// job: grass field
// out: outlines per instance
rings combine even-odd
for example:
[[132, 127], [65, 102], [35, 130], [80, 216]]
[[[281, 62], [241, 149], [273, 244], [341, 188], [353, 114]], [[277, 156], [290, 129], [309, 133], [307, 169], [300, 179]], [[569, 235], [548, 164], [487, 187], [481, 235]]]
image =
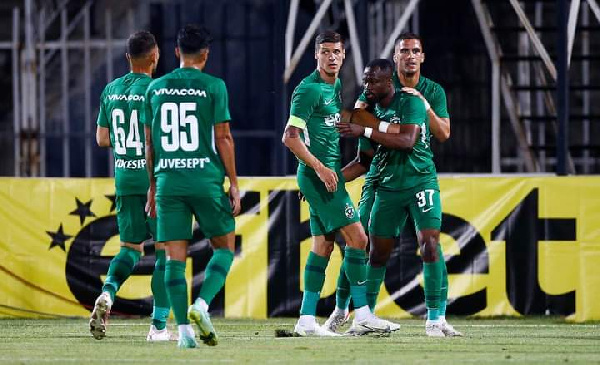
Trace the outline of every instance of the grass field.
[[253, 320], [227, 320], [218, 318], [213, 321], [222, 341], [215, 348], [202, 345], [198, 349], [181, 350], [176, 347], [176, 342], [162, 343], [146, 343], [145, 338], [149, 325], [147, 319], [137, 320], [112, 319], [105, 339], [98, 341], [89, 336], [86, 319], [36, 320], [12, 319], [0, 320], [0, 364], [54, 363], [59, 364], [136, 364], [200, 362], [211, 363], [223, 362], [268, 363], [303, 363], [320, 362], [325, 363], [455, 363], [600, 363], [600, 324], [572, 324], [556, 318], [473, 320], [450, 318], [450, 322], [466, 336], [462, 338], [427, 338], [424, 334], [424, 323], [420, 320], [401, 320], [402, 329], [388, 337], [286, 338], [274, 338], [274, 330], [280, 328], [293, 329], [294, 319], [280, 318], [261, 321]]

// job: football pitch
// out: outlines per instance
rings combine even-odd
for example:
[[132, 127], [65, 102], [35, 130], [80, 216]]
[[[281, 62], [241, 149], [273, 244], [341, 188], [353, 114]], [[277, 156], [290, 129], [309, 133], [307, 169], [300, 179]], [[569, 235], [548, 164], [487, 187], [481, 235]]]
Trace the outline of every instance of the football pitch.
[[[461, 338], [427, 338], [424, 334], [424, 320], [401, 320], [402, 329], [386, 337], [371, 336], [324, 338], [275, 338], [275, 329], [293, 330], [295, 319], [279, 318], [264, 320], [236, 320], [216, 318], [214, 323], [220, 337], [219, 346], [211, 347], [200, 344], [198, 348], [182, 350], [176, 347], [176, 342], [147, 343], [145, 339], [149, 326], [149, 319], [111, 319], [106, 339], [94, 340], [89, 333], [86, 319], [60, 319], [54, 320], [10, 319], [0, 320], [0, 364], [135, 364], [206, 363], [313, 363], [442, 363], [600, 363], [600, 324], [574, 324], [555, 317], [516, 319], [479, 319], [449, 318], [452, 324], [466, 335]], [[175, 330], [171, 323], [168, 328]]]

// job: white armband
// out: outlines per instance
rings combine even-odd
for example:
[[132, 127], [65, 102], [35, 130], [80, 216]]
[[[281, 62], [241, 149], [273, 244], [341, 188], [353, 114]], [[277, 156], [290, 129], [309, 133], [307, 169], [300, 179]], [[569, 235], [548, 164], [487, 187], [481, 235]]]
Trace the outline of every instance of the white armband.
[[378, 131], [383, 133], [387, 133], [387, 131], [389, 127], [390, 123], [381, 121], [379, 124], [378, 129]]
[[422, 100], [423, 100], [425, 107], [425, 108], [427, 112], [430, 108], [431, 110], [431, 107], [429, 103], [426, 99], [423, 98]]
[[366, 127], [363, 134], [366, 138], [370, 138], [372, 134], [373, 130], [373, 128], [367, 127]]

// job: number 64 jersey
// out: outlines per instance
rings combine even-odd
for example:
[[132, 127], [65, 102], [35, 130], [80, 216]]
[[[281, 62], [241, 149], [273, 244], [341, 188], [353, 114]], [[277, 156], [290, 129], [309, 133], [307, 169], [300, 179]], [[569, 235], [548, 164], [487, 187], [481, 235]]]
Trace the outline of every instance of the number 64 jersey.
[[115, 179], [116, 195], [120, 196], [133, 195], [145, 195], [149, 186], [147, 173], [145, 168], [144, 143], [144, 128], [139, 119], [144, 111], [144, 102], [146, 89], [153, 79], [147, 75], [139, 73], [129, 73], [114, 80], [106, 86], [101, 96], [100, 109], [97, 121], [98, 126], [109, 128], [109, 135], [115, 161]]
[[157, 182], [156, 196], [179, 196], [218, 197], [223, 196], [224, 168], [215, 146], [214, 125], [230, 121], [227, 90], [224, 81], [193, 68], [179, 68], [151, 82], [146, 92], [144, 123], [151, 129], [154, 154], [154, 171]]

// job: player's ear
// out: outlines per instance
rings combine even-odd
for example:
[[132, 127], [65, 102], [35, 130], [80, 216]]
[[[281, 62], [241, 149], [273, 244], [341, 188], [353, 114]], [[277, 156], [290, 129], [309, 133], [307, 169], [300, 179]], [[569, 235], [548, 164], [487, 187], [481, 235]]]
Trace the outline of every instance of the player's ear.
[[393, 55], [393, 59], [394, 63], [398, 63], [398, 58], [397, 53], [394, 53]]
[[130, 63], [131, 61], [131, 57], [129, 53], [126, 53], [126, 58]]
[[423, 63], [425, 60], [425, 53], [423, 53], [422, 52], [421, 57], [420, 63]]
[[177, 59], [180, 59], [180, 52], [178, 47], [176, 47], [175, 50], [175, 54]]

